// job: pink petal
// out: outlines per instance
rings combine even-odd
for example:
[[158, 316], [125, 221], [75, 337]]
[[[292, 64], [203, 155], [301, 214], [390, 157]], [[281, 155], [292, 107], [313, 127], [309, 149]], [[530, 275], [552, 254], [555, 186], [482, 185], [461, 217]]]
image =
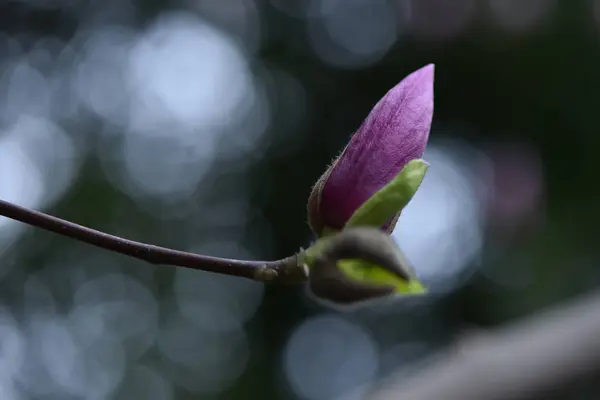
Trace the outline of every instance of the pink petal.
[[377, 103], [336, 162], [322, 188], [319, 206], [321, 217], [325, 225], [335, 229], [341, 229], [354, 212], [358, 208], [377, 191], [390, 181], [409, 161], [422, 157], [428, 140], [434, 107], [433, 97], [434, 65], [430, 64], [412, 73], [393, 88]]

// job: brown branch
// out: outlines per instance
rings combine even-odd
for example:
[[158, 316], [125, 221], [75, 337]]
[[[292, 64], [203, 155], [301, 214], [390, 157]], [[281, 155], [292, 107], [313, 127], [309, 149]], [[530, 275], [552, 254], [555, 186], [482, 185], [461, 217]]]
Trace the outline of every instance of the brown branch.
[[[308, 280], [308, 274], [304, 267], [301, 254], [274, 261], [247, 261], [214, 257], [185, 252], [138, 242], [111, 235], [36, 211], [25, 208], [0, 200], [0, 215], [89, 244], [151, 263], [184, 267], [257, 280], [284, 283], [299, 283]], [[389, 236], [375, 228], [357, 228], [344, 231], [329, 239], [327, 247], [323, 248], [325, 259], [318, 258], [315, 267], [315, 273], [322, 269], [325, 273], [325, 278], [334, 270], [338, 268], [336, 260], [347, 258], [360, 258], [377, 263], [399, 277], [407, 279], [410, 275], [398, 254], [395, 244]], [[343, 279], [343, 274], [338, 270], [337, 279], [320, 279], [318, 273], [311, 278], [312, 287], [326, 287], [331, 293], [342, 293], [346, 301], [386, 294], [394, 289], [387, 286], [377, 287]], [[322, 266], [323, 262], [327, 264], [332, 263], [332, 267]]]
[[248, 261], [213, 257], [175, 250], [134, 241], [111, 235], [42, 213], [0, 200], [0, 215], [101, 248], [133, 257], [150, 263], [184, 267], [263, 281], [276, 281], [282, 283], [293, 283], [305, 280], [306, 276], [297, 261], [297, 255], [275, 261]]
[[412, 377], [397, 377], [370, 396], [368, 400], [390, 400], [394, 399], [423, 400], [443, 399], [448, 400], [495, 400], [538, 399], [545, 398], [544, 393], [571, 384], [588, 375], [600, 370], [600, 290], [562, 307], [551, 310], [493, 333], [482, 333], [466, 338]]

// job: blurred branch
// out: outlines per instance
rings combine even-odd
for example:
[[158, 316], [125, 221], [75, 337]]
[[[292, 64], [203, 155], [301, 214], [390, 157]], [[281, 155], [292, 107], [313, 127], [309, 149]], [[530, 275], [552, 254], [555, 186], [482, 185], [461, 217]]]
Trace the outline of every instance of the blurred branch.
[[472, 335], [464, 339], [414, 376], [392, 378], [390, 383], [379, 388], [369, 399], [374, 400], [408, 399], [413, 400], [463, 400], [470, 399], [485, 400], [544, 399], [543, 393], [567, 385], [600, 369], [600, 291], [584, 297], [568, 305], [548, 311], [493, 333]]
[[213, 257], [175, 250], [134, 241], [111, 235], [42, 213], [0, 200], [0, 215], [64, 236], [111, 251], [119, 253], [154, 264], [171, 265], [248, 278], [261, 281], [277, 281], [283, 283], [291, 283], [306, 279], [302, 268], [298, 264], [296, 255], [275, 261], [248, 261]]

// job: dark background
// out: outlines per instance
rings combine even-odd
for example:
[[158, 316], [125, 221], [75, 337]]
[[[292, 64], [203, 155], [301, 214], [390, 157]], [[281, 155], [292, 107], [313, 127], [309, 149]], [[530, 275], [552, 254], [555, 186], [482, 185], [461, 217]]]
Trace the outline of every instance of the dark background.
[[[387, 0], [225, 0], [221, 1], [0, 0], [0, 198], [128, 238], [179, 249], [232, 258], [273, 259], [288, 256], [313, 240], [304, 213], [310, 188], [378, 100], [407, 74], [431, 62], [436, 64], [435, 115], [426, 158], [432, 166], [420, 191], [406, 210], [394, 235], [432, 291], [430, 296], [342, 314], [313, 303], [301, 288], [277, 287], [195, 271], [148, 265], [0, 218], [0, 397], [8, 399], [287, 399], [358, 399], [366, 388], [396, 369], [410, 373], [432, 354], [465, 332], [496, 327], [598, 286], [598, 202], [596, 155], [599, 148], [600, 2], [568, 0]], [[600, 388], [583, 383], [545, 398], [593, 399]]]

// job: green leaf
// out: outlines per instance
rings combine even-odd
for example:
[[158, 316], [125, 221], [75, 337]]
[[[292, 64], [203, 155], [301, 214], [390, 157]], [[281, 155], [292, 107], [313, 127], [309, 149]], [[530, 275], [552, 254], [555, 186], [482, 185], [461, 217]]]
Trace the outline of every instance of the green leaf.
[[383, 226], [395, 217], [409, 202], [421, 184], [429, 165], [428, 163], [420, 159], [409, 161], [405, 166], [391, 181], [372, 196], [356, 210], [345, 226], [345, 228], [360, 226], [372, 226], [379, 227]]

